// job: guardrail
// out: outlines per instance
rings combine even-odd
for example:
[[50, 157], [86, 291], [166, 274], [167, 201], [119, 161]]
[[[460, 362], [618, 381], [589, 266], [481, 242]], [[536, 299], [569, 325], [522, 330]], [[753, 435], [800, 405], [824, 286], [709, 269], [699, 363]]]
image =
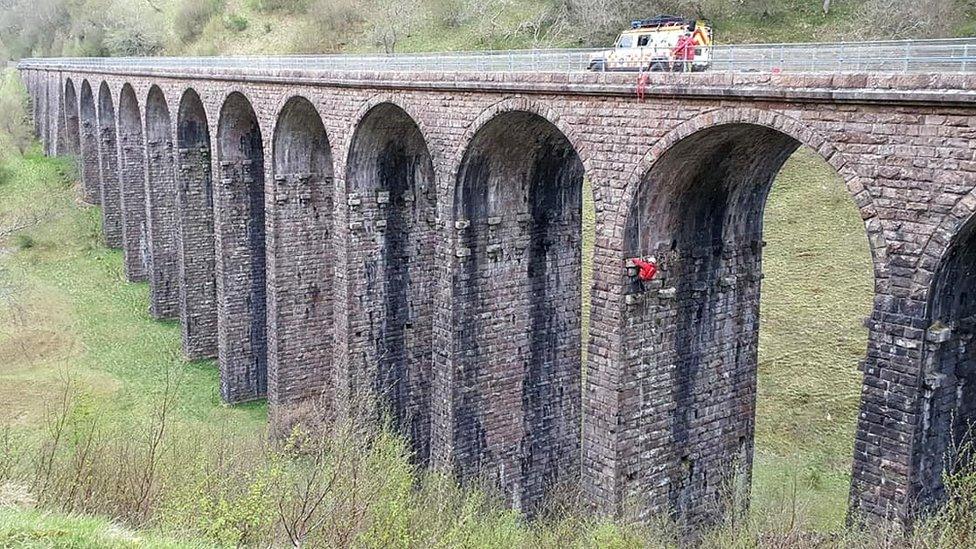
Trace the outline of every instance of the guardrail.
[[[593, 70], [592, 60], [608, 49], [550, 49], [378, 55], [302, 55], [280, 56], [188, 57], [48, 58], [25, 59], [20, 62], [20, 67], [70, 67], [82, 70], [196, 68], [258, 70], [386, 71], [493, 72], [539, 72], [558, 73]], [[710, 71], [755, 72], [902, 72], [963, 73], [976, 71], [976, 38], [888, 41], [845, 43], [724, 45], [711, 47]]]

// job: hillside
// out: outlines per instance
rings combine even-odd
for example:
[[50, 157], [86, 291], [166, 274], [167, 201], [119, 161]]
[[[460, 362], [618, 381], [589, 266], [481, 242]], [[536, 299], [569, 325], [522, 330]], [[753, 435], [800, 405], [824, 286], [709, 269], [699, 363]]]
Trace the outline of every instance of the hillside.
[[823, 41], [964, 36], [976, 32], [976, 9], [973, 0], [832, 0], [827, 14], [822, 0], [404, 0], [396, 2], [374, 0], [5, 0], [0, 3], [0, 55], [9, 58], [49, 55], [91, 56], [116, 55], [181, 55], [443, 51], [543, 47], [594, 47], [607, 45], [631, 19], [667, 12], [708, 19], [714, 24], [718, 43]]

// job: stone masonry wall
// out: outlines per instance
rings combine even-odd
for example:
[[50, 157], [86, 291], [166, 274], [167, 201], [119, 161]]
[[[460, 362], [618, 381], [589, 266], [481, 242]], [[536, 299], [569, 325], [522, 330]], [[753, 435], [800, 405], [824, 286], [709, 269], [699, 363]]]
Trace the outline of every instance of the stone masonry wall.
[[205, 110], [196, 92], [186, 92], [180, 104], [176, 133], [177, 147], [176, 168], [178, 217], [176, 221], [179, 274], [181, 332], [183, 353], [189, 359], [217, 357], [217, 304], [215, 270], [214, 217], [214, 193], [212, 173], [212, 153], [210, 136]]
[[[332, 243], [334, 178], [332, 148], [321, 119], [314, 106], [304, 98], [292, 98], [281, 111], [273, 142], [273, 190], [267, 205], [268, 315], [268, 398], [274, 416], [271, 421], [280, 429], [287, 429], [291, 420], [311, 413], [328, 415], [334, 398], [335, 380], [332, 358], [334, 319], [334, 248]], [[303, 405], [315, 410], [302, 409]]]
[[114, 100], [108, 86], [104, 84], [99, 89], [97, 118], [99, 166], [101, 185], [100, 203], [102, 207], [102, 227], [106, 246], [121, 249], [123, 245], [122, 214], [117, 133]]
[[142, 127], [142, 118], [138, 101], [132, 88], [128, 86], [121, 91], [117, 124], [120, 176], [120, 187], [123, 229], [123, 244], [125, 271], [128, 281], [146, 281], [148, 276], [148, 255], [147, 250], [145, 181], [146, 173], [145, 143]]
[[94, 97], [90, 83], [86, 80], [81, 84], [80, 103], [80, 167], [84, 190], [84, 200], [90, 204], [99, 204], [101, 195], [101, 178], [99, 162], [99, 146], [97, 116]]
[[[268, 205], [283, 191], [275, 189], [271, 151], [254, 147], [253, 131], [217, 132], [218, 116], [227, 98], [238, 92], [255, 106], [252, 127], [274, 136], [276, 115], [288, 97], [302, 95], [314, 105], [328, 134], [334, 166], [332, 247], [336, 252], [331, 363], [317, 353], [293, 353], [309, 386], [336, 383], [334, 407], [341, 409], [356, 387], [405, 387], [419, 413], [430, 411], [429, 434], [413, 430], [414, 443], [433, 463], [473, 472], [480, 464], [495, 471], [514, 503], [530, 511], [551, 466], [537, 451], [565, 439], [558, 421], [572, 418], [572, 402], [558, 412], [547, 406], [547, 394], [568, 396], [582, 410], [581, 485], [588, 501], [600, 511], [618, 512], [636, 495], [643, 514], [675, 510], [691, 522], [714, 520], [715, 472], [728, 476], [733, 459], [749, 473], [754, 413], [756, 304], [760, 295], [761, 220], [766, 188], [780, 157], [797, 144], [813, 147], [840, 173], [863, 218], [875, 261], [875, 303], [864, 364], [862, 401], [855, 444], [851, 510], [858, 516], [909, 519], [925, 450], [923, 384], [929, 299], [934, 277], [959, 229], [976, 211], [976, 79], [962, 75], [810, 74], [653, 75], [644, 102], [636, 98], [632, 76], [610, 74], [307, 73], [302, 71], [241, 70], [230, 74], [210, 69], [76, 74], [69, 69], [52, 79], [104, 79], [118, 95], [127, 82], [143, 90], [153, 83], [180, 91], [193, 86], [204, 101], [220, 179], [215, 195], [222, 393], [229, 402], [262, 395], [263, 227], [275, 233], [268, 242], [296, 242], [294, 223], [265, 222], [264, 212], [296, 211]], [[477, 130], [508, 111], [531, 113], [546, 119], [570, 145], [592, 185], [597, 218], [585, 387], [571, 373], [577, 305], [568, 298], [578, 263], [572, 233], [505, 232], [520, 226], [509, 210], [459, 232], [454, 220], [455, 188], [469, 154], [488, 154], [495, 141], [475, 139]], [[401, 240], [376, 226], [383, 219], [385, 186], [358, 186], [354, 135], [369, 122], [368, 111], [383, 102], [401, 106], [418, 127], [431, 159], [430, 231]], [[663, 212], [699, 212], [701, 227], [721, 226], [721, 234], [705, 243], [692, 238], [682, 224], [659, 224], [641, 214], [648, 199], [670, 205]], [[669, 152], [689, 158], [688, 144], [709, 142], [714, 157], [691, 162], [688, 171], [715, 190], [697, 203], [681, 192], [683, 163], [669, 164]], [[664, 268], [657, 287], [636, 287], [625, 261], [635, 254], [659, 254]], [[538, 249], [563, 250], [544, 264], [548, 274], [530, 277], [514, 257], [525, 238]], [[567, 148], [551, 148], [537, 160], [546, 166], [564, 165]], [[737, 146], [760, 141], [772, 148], [742, 148], [744, 165], [727, 165]], [[71, 103], [63, 86], [51, 106], [68, 105], [61, 124], [71, 126]], [[464, 321], [491, 327], [472, 343]], [[383, 282], [432, 277], [422, 293], [415, 286]], [[293, 332], [268, 330], [280, 350]], [[417, 322], [429, 322], [431, 336], [414, 337]], [[416, 138], [399, 134], [389, 145], [402, 146]], [[559, 364], [558, 371], [536, 375], [543, 364]], [[741, 133], [743, 124], [764, 128], [762, 134]], [[511, 354], [488, 355], [495, 341]], [[125, 197], [127, 155], [120, 153]]]
[[145, 185], [147, 233], [149, 256], [150, 314], [155, 318], [177, 318], [179, 314], [179, 272], [177, 243], [178, 201], [174, 170], [174, 151], [169, 110], [162, 92], [159, 88], [151, 88], [148, 97], [145, 118], [146, 173]]

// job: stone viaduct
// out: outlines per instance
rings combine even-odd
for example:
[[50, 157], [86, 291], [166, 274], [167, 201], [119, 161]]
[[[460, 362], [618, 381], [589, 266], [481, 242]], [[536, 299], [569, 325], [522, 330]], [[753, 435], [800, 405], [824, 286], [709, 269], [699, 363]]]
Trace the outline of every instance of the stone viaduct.
[[[641, 101], [632, 75], [591, 74], [352, 71], [88, 66], [53, 59], [21, 62], [38, 134], [47, 153], [78, 155], [86, 202], [102, 205], [106, 244], [123, 249], [128, 279], [149, 281], [153, 317], [180, 319], [186, 358], [217, 357], [223, 398], [231, 404], [267, 396], [273, 421], [290, 421], [314, 398], [341, 410], [362, 390], [376, 394], [413, 445], [418, 463], [451, 470], [464, 480], [483, 474], [497, 481], [515, 507], [531, 513], [555, 485], [578, 485], [595, 510], [675, 513], [690, 524], [716, 519], [736, 470], [749, 476], [753, 452], [763, 208], [771, 183], [784, 162], [801, 144], [816, 150], [841, 175], [861, 215], [873, 255], [875, 289], [853, 461], [851, 516], [905, 520], [920, 506], [940, 500], [944, 453], [976, 415], [976, 220], [976, 77], [953, 75], [715, 73], [653, 76]], [[591, 314], [588, 332], [582, 327], [581, 210], [584, 177], [591, 183], [596, 212], [594, 282], [586, 294]], [[643, 283], [626, 260], [654, 255], [661, 265], [657, 279]]]

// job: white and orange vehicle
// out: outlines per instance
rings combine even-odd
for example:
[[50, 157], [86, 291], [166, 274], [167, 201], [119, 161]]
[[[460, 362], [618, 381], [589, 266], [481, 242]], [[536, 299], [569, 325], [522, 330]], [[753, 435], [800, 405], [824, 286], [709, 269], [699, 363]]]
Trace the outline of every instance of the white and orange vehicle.
[[663, 15], [652, 18], [632, 21], [632, 28], [622, 32], [611, 49], [595, 53], [590, 58], [589, 69], [595, 71], [705, 71], [711, 62], [713, 31], [704, 21], [688, 19], [680, 17]]

